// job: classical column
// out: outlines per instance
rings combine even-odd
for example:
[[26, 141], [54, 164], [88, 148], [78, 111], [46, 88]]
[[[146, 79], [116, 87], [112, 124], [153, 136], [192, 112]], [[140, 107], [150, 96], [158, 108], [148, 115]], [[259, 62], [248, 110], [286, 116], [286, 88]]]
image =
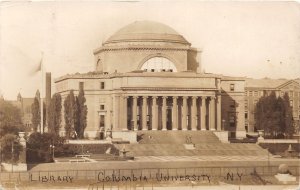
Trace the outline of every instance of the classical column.
[[152, 96], [152, 130], [157, 130], [158, 128], [158, 111], [157, 100], [157, 96]]
[[123, 131], [124, 126], [123, 128], [124, 124], [124, 116], [125, 118], [123, 111], [124, 113], [124, 97], [121, 95], [120, 94], [119, 101], [119, 112], [117, 116], [118, 118], [119, 116], [118, 125], [121, 131], [122, 129]]
[[138, 130], [137, 125], [137, 97], [135, 96], [131, 97], [133, 98], [132, 117], [133, 126], [132, 124], [132, 130]]
[[120, 98], [120, 95], [115, 94], [114, 96], [113, 105], [113, 130], [118, 130], [119, 128], [119, 110], [120, 104], [119, 106], [120, 100], [119, 102]]
[[147, 125], [147, 96], [143, 96], [142, 99], [143, 103], [142, 108], [142, 130], [148, 130]]
[[218, 95], [217, 98], [217, 130], [221, 130], [222, 129], [221, 124], [222, 126], [221, 117], [221, 95]]
[[187, 98], [189, 97], [184, 97], [186, 96], [182, 97], [183, 101], [182, 110], [182, 130], [187, 130]]
[[162, 130], [167, 130], [166, 125], [166, 107], [167, 109], [166, 105], [166, 101], [167, 97], [163, 96], [162, 99]]
[[201, 98], [201, 107], [200, 105], [201, 114], [200, 112], [201, 118], [201, 124], [200, 126], [201, 130], [206, 130], [206, 119], [205, 121], [206, 117], [206, 98], [207, 97], [203, 96]]
[[178, 108], [177, 101], [178, 97], [174, 96], [173, 99], [172, 114], [172, 130], [177, 130], [178, 128]]
[[106, 129], [111, 129], [112, 124], [111, 121], [113, 119], [111, 119], [113, 107], [112, 109], [112, 98], [108, 98], [108, 101], [106, 105], [106, 111], [107, 109], [105, 117], [106, 121], [105, 124], [105, 129], [108, 130]]
[[215, 130], [215, 97], [213, 96], [214, 97], [210, 97], [209, 106], [209, 130]]
[[123, 113], [120, 114], [123, 115], [123, 120], [122, 124], [123, 123], [122, 127], [124, 131], [128, 130], [127, 126], [128, 124], [128, 109], [127, 111], [128, 105], [127, 106], [128, 100], [128, 96], [123, 96]]
[[192, 98], [191, 113], [191, 130], [196, 130], [196, 101], [197, 97], [193, 96]]

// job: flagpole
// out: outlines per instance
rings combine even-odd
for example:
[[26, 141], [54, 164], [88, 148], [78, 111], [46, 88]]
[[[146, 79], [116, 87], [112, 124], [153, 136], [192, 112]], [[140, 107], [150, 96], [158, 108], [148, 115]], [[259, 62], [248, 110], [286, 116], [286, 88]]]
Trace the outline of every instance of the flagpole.
[[44, 91], [43, 84], [44, 86], [43, 77], [44, 79], [43, 75], [44, 71], [43, 64], [43, 52], [42, 52], [41, 65], [41, 99], [40, 97], [41, 102], [39, 103], [41, 103], [40, 107], [41, 109], [40, 114], [41, 112], [41, 124], [40, 126], [41, 128], [40, 131], [42, 135], [44, 133], [44, 129], [43, 114], [43, 98], [44, 96], [43, 89]]

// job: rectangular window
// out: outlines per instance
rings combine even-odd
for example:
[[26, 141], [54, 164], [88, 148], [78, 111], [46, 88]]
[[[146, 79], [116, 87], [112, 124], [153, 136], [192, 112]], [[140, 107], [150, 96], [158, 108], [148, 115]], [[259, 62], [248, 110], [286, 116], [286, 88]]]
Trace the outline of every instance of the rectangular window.
[[105, 116], [104, 115], [100, 115], [100, 127], [104, 127], [105, 125]]
[[140, 115], [137, 115], [137, 127], [140, 128]]
[[253, 92], [251, 91], [249, 91], [249, 96], [252, 96], [253, 94]]
[[245, 113], [245, 119], [248, 119], [248, 113]]
[[254, 91], [254, 96], [258, 96], [258, 91]]
[[233, 112], [229, 113], [229, 126], [231, 127], [235, 127], [236, 122], [235, 113], [236, 112]]
[[151, 72], [154, 72], [155, 70], [156, 69], [151, 69]]
[[267, 96], [267, 91], [265, 90], [263, 90], [263, 96]]
[[245, 96], [247, 96], [247, 91], [245, 91]]
[[230, 84], [230, 91], [234, 91], [235, 89], [235, 85], [234, 84]]
[[100, 110], [105, 110], [105, 105], [101, 104], [100, 106]]
[[293, 107], [293, 100], [290, 100], [290, 106]]
[[79, 90], [83, 89], [82, 90], [85, 88], [84, 87], [84, 82], [79, 82]]
[[100, 82], [100, 89], [105, 89], [105, 83], [104, 82]]
[[293, 91], [291, 91], [290, 90], [289, 95], [290, 98], [293, 97]]
[[231, 123], [234, 123], [235, 122], [235, 118], [234, 115], [231, 115], [229, 119], [230, 124]]
[[146, 124], [149, 128], [150, 124], [150, 115], [147, 115], [147, 120]]

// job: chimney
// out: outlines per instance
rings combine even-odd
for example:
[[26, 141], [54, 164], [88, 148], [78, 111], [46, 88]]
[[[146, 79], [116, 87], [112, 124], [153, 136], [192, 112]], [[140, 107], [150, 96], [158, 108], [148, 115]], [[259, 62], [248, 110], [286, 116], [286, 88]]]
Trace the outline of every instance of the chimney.
[[49, 131], [48, 126], [48, 111], [51, 99], [51, 74], [50, 72], [46, 72], [46, 79], [45, 84], [46, 82], [45, 89], [45, 97], [46, 113], [46, 122], [44, 124], [44, 130], [45, 132]]
[[46, 94], [45, 99], [46, 106], [48, 109], [49, 103], [50, 105], [51, 95], [51, 74], [50, 72], [46, 72], [46, 87], [45, 96]]

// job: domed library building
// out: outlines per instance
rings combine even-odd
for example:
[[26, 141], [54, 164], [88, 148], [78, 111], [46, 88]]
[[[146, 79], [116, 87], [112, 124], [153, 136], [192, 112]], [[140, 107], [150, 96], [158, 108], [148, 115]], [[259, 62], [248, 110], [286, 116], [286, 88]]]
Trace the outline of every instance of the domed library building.
[[214, 74], [204, 73], [200, 62], [201, 52], [192, 46], [185, 38], [170, 27], [160, 23], [149, 21], [137, 21], [122, 28], [114, 34], [98, 48], [94, 50], [95, 64], [95, 70], [87, 73], [67, 75], [55, 79], [56, 92], [60, 93], [63, 99], [73, 90], [75, 95], [78, 94], [80, 87], [84, 89], [88, 109], [87, 122], [87, 127], [84, 135], [89, 138], [97, 137], [101, 133], [112, 132], [112, 138], [134, 141], [137, 132], [148, 130], [159, 132], [164, 131], [193, 131], [197, 133], [204, 131], [226, 132], [230, 137], [246, 137], [244, 109], [245, 101], [245, 78], [233, 77]]

